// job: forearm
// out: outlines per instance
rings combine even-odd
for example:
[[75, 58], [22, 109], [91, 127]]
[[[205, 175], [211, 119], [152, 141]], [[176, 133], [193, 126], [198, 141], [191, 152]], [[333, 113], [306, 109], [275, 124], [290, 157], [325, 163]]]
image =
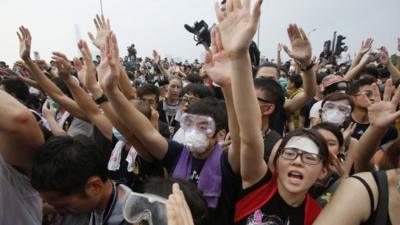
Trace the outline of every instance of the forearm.
[[234, 106], [240, 130], [240, 171], [243, 182], [243, 187], [247, 187], [255, 183], [264, 176], [267, 170], [267, 166], [263, 158], [264, 150], [262, 141], [261, 130], [261, 114], [256, 96], [252, 77], [250, 59], [248, 53], [243, 52], [243, 54], [237, 58], [231, 61], [232, 83]]
[[100, 112], [98, 106], [92, 99], [75, 81], [71, 78], [64, 81], [67, 85], [76, 102], [89, 119]]
[[364, 55], [359, 53], [353, 60], [350, 68], [348, 69], [350, 70], [357, 66], [361, 61]]
[[240, 174], [240, 132], [238, 123], [237, 119], [233, 102], [233, 97], [231, 84], [226, 87], [223, 87], [222, 90], [224, 97], [228, 115], [228, 124], [230, 136], [232, 141], [228, 152], [228, 158], [230, 165], [232, 169], [235, 174]]
[[391, 78], [394, 84], [397, 80], [399, 80], [400, 78], [400, 71], [392, 64], [394, 63], [389, 62], [389, 65], [388, 63], [387, 67], [390, 73]]
[[120, 72], [121, 74], [119, 82], [119, 86], [124, 95], [129, 99], [131, 99], [135, 98], [136, 94], [136, 90], [134, 89], [128, 76], [122, 65], [120, 63]]
[[368, 64], [368, 60], [366, 60], [361, 63], [360, 63], [351, 69], [349, 69], [349, 71], [345, 74], [344, 79], [349, 82], [352, 82], [356, 75]]
[[67, 133], [62, 129], [54, 118], [55, 117], [48, 116], [44, 118], [46, 119], [51, 131], [54, 136], [60, 136], [67, 135]]
[[152, 125], [150, 121], [140, 112], [133, 106], [117, 87], [115, 87], [111, 90], [108, 90], [105, 92], [115, 111], [119, 111], [118, 116], [124, 125], [138, 138], [151, 153], [155, 157], [158, 159], [164, 158], [167, 148], [167, 144], [165, 140], [159, 133]]
[[303, 81], [304, 79], [303, 86], [305, 96], [307, 99], [304, 104], [310, 99], [314, 97], [316, 94], [316, 87], [317, 89], [316, 81], [316, 77], [315, 73], [313, 69], [309, 69], [305, 71], [303, 71]]
[[22, 77], [19, 77], [17, 78], [21, 80], [29, 86], [33, 87], [37, 89], [41, 89], [40, 85], [35, 81], [31, 79], [24, 77], [20, 76]]
[[352, 150], [352, 157], [351, 157], [354, 161], [354, 168], [356, 173], [370, 170], [371, 166], [370, 161], [380, 145], [380, 143], [386, 132], [388, 128], [381, 128], [373, 127], [371, 124], [366, 131], [361, 137], [357, 144], [356, 144]]

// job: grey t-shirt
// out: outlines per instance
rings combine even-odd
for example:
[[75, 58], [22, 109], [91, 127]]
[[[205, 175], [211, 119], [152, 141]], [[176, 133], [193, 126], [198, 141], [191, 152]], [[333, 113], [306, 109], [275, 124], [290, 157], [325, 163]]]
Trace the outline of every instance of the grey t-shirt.
[[19, 172], [5, 162], [1, 154], [0, 155], [0, 225], [41, 225], [42, 221], [42, 200], [38, 192], [31, 186], [29, 178]]

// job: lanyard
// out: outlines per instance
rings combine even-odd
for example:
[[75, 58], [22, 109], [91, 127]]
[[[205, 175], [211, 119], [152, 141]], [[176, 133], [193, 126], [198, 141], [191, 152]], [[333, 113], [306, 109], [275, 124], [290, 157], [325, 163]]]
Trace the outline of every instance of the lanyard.
[[[113, 182], [112, 183], [112, 192], [108, 203], [105, 211], [104, 212], [102, 222], [103, 225], [107, 225], [108, 221], [110, 218], [115, 207], [116, 201], [117, 203], [118, 193], [118, 189], [117, 185]], [[92, 225], [95, 225], [95, 218], [93, 210], [91, 215], [92, 219]]]

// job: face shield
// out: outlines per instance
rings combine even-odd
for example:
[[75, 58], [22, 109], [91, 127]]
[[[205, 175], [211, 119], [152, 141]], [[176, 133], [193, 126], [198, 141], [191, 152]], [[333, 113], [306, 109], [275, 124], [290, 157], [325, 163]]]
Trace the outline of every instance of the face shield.
[[123, 209], [123, 214], [126, 221], [130, 223], [135, 224], [140, 223], [146, 221], [150, 225], [167, 225], [168, 221], [167, 222], [166, 209], [166, 199], [163, 198], [156, 195], [148, 194], [142, 194], [134, 192], [130, 193]]

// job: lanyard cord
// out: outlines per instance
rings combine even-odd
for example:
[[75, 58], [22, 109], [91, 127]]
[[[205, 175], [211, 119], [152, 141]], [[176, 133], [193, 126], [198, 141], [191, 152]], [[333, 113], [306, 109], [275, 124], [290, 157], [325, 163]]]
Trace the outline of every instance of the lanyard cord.
[[[112, 192], [108, 203], [103, 215], [102, 223], [103, 225], [107, 225], [107, 223], [111, 216], [116, 204], [118, 196], [118, 190], [117, 186], [113, 181], [112, 183]], [[92, 221], [92, 225], [95, 225], [95, 222], [94, 211], [92, 211], [91, 216], [93, 220]]]

